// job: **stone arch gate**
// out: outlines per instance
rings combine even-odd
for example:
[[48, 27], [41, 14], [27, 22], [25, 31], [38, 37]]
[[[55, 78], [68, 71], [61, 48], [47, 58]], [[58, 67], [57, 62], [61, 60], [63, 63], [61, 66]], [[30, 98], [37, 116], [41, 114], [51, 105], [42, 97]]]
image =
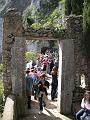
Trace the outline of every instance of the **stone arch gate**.
[[[22, 18], [20, 14], [16, 11], [10, 10], [12, 11], [8, 11], [6, 15], [4, 17], [4, 31], [3, 50], [3, 56], [4, 72], [3, 79], [4, 85], [4, 89], [5, 95], [6, 97], [11, 94], [13, 94], [16, 96], [17, 104], [17, 108], [19, 115], [23, 115], [24, 114], [25, 102], [25, 78], [25, 71], [24, 73], [25, 67], [25, 41], [28, 40], [36, 39], [41, 40], [58, 40], [59, 48], [59, 73], [58, 96], [58, 103], [57, 101], [58, 111], [59, 109], [60, 113], [67, 114], [71, 112], [72, 100], [73, 96], [73, 92], [74, 88], [77, 84], [77, 77], [75, 80], [75, 74], [80, 72], [80, 65], [76, 66], [77, 63], [75, 62], [79, 62], [80, 58], [75, 55], [77, 51], [75, 53], [75, 51], [77, 47], [79, 51], [79, 48], [81, 36], [82, 27], [80, 26], [82, 22], [81, 16], [79, 16], [76, 18], [71, 17], [66, 19], [66, 33], [64, 38], [62, 39], [57, 39], [53, 38], [52, 34], [50, 29], [46, 30], [37, 30], [35, 31], [31, 29], [23, 29], [22, 22]], [[75, 29], [78, 28], [75, 26], [78, 26], [79, 29]], [[78, 52], [79, 56], [81, 55]], [[76, 61], [75, 59], [76, 57]]]

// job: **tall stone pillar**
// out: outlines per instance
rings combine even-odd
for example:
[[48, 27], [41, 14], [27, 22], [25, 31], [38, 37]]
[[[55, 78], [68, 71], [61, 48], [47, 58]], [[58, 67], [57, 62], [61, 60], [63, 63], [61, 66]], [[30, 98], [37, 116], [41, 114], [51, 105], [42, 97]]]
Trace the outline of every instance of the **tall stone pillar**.
[[63, 40], [59, 41], [59, 71], [58, 86], [58, 108], [60, 112], [60, 113], [65, 114], [69, 114], [71, 112], [72, 98], [72, 93], [74, 86], [74, 81], [73, 76], [74, 68], [73, 70], [74, 66], [74, 47], [73, 40], [71, 39], [66, 39], [68, 40]]
[[25, 99], [24, 94], [25, 96], [24, 91], [24, 84], [25, 86], [24, 82], [25, 78], [24, 80], [25, 74], [24, 76], [25, 64], [25, 40], [23, 36], [23, 31], [22, 20], [22, 16], [15, 10], [11, 10], [9, 11], [8, 11], [4, 17], [4, 32], [3, 49], [3, 58], [4, 70], [4, 74], [3, 78], [4, 84], [5, 95], [6, 97], [10, 94], [14, 94], [16, 97], [17, 107], [18, 115], [20, 115], [20, 116], [24, 114], [24, 97]]
[[77, 100], [80, 100], [83, 94], [83, 91], [81, 87], [80, 88], [81, 80], [81, 76], [82, 72], [81, 68], [82, 58], [81, 44], [82, 34], [82, 16], [67, 16], [65, 20], [65, 27], [66, 39], [60, 40], [59, 47], [59, 77], [58, 94], [58, 107], [61, 113], [65, 114], [65, 113], [67, 114], [71, 112], [71, 108], [73, 105], [73, 101], [74, 103], [74, 107], [76, 106], [75, 101], [78, 102]]
[[[66, 16], [66, 19], [65, 23], [66, 21], [66, 26], [68, 37], [73, 40], [74, 49], [73, 50], [74, 60], [73, 62], [74, 66], [72, 70], [73, 70], [73, 76], [74, 88], [72, 92], [72, 109], [73, 111], [71, 112], [77, 112], [79, 110], [80, 106], [80, 102], [81, 102], [80, 100], [82, 99], [84, 90], [81, 86], [81, 75], [84, 74], [84, 71], [83, 71], [81, 66], [82, 62], [82, 57], [83, 59], [81, 46], [82, 36], [82, 16], [68, 16], [67, 18]], [[70, 42], [69, 44], [71, 44]]]
[[13, 47], [11, 51], [12, 58], [11, 63], [11, 67], [12, 71], [11, 71], [12, 87], [12, 92], [16, 95], [17, 101], [17, 110], [18, 116], [20, 116], [24, 115], [24, 111], [25, 107], [24, 109], [25, 105], [24, 107], [25, 103], [24, 105], [25, 99], [25, 89], [24, 91], [25, 85], [25, 73], [24, 75], [25, 71], [24, 73], [25, 69], [25, 39], [23, 37], [19, 36], [20, 37], [15, 37], [15, 41]]
[[66, 28], [68, 31], [69, 36], [72, 40], [73, 38], [74, 44], [74, 75], [75, 73], [74, 79], [75, 87], [80, 87], [81, 81], [80, 77], [81, 75], [81, 68], [82, 54], [81, 47], [82, 33], [82, 16], [69, 16], [68, 18], [67, 16], [65, 20], [66, 24]]

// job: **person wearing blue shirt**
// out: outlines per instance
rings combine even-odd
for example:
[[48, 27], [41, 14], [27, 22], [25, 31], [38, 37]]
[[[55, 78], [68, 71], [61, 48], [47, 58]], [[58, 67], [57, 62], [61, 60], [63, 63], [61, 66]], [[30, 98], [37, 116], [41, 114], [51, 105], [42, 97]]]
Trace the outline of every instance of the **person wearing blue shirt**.
[[30, 71], [28, 69], [26, 72], [26, 78], [25, 76], [26, 84], [26, 94], [28, 101], [28, 109], [31, 109], [31, 98], [33, 85], [33, 80], [31, 76], [29, 75]]

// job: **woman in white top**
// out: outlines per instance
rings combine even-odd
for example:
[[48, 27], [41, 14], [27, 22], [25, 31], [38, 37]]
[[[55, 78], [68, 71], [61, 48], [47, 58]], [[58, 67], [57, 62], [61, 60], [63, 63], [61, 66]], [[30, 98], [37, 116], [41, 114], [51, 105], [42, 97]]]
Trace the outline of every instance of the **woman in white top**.
[[[84, 119], [86, 116], [90, 115], [90, 91], [86, 91], [84, 95], [84, 98], [82, 99], [81, 106], [82, 109], [80, 111], [76, 113], [76, 118], [77, 120], [80, 120], [80, 118], [82, 118], [82, 120], [84, 120]], [[82, 117], [81, 117], [82, 116]]]

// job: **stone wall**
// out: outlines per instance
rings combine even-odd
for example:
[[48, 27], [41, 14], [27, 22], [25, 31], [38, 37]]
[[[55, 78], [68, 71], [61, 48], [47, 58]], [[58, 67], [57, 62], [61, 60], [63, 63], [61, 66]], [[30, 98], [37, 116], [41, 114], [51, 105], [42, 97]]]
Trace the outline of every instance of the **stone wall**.
[[25, 36], [27, 40], [58, 40], [54, 38], [52, 33], [53, 31], [53, 30], [49, 28], [47, 29], [41, 28], [36, 30], [32, 28], [31, 29], [28, 25], [26, 29], [25, 27], [24, 36]]
[[4, 32], [3, 49], [3, 56], [4, 72], [3, 77], [4, 85], [4, 89], [5, 97], [6, 97], [10, 94], [14, 94], [16, 97], [17, 107], [18, 113], [18, 117], [20, 114], [20, 116], [24, 114], [24, 100], [25, 96], [24, 98], [25, 93], [24, 89], [25, 84], [24, 80], [26, 79], [24, 79], [25, 75], [24, 73], [25, 67], [25, 39], [24, 39], [22, 34], [23, 32], [22, 22], [22, 18], [20, 14], [16, 11], [10, 10], [12, 11], [7, 11], [9, 12], [5, 15], [4, 20]]
[[80, 82], [81, 70], [81, 65], [82, 55], [81, 46], [82, 32], [82, 24], [83, 20], [82, 22], [82, 16], [69, 16], [71, 17], [67, 17], [66, 20], [66, 28], [68, 31], [69, 36], [70, 34], [70, 39], [71, 37], [74, 41], [74, 64], [75, 68], [74, 66], [75, 80], [75, 87], [76, 87], [80, 86]]
[[3, 18], [0, 18], [0, 64], [2, 61], [2, 47], [3, 35]]
[[[82, 53], [81, 45], [82, 35], [82, 16], [70, 16], [65, 18], [65, 37], [64, 35], [63, 40], [60, 40], [59, 55], [59, 71], [60, 69], [59, 76], [59, 83], [58, 90], [59, 96], [62, 96], [59, 99], [58, 107], [60, 108], [62, 114], [63, 113], [70, 113], [72, 109], [73, 114], [74, 113], [80, 109], [80, 103], [84, 93], [84, 88], [86, 83], [87, 84], [86, 80], [83, 87], [82, 85], [81, 87], [81, 76], [86, 73], [86, 64], [85, 59]], [[65, 107], [65, 102], [67, 101], [68, 98], [68, 105], [67, 103]]]
[[[28, 28], [23, 30], [22, 24], [22, 20], [20, 14], [13, 10], [7, 13], [4, 19], [4, 34], [3, 49], [3, 53], [4, 73], [4, 82], [5, 94], [6, 96], [12, 93], [16, 95], [17, 99], [17, 108], [19, 115], [23, 115], [24, 113], [24, 87], [25, 87], [24, 74], [25, 58], [24, 60], [25, 46], [25, 40], [58, 40], [54, 38], [53, 37], [52, 30], [48, 29], [43, 29], [35, 30]], [[83, 91], [80, 86], [80, 82], [81, 82], [80, 78], [83, 70], [82, 71], [81, 66], [86, 65], [82, 62], [83, 60], [83, 58], [81, 49], [82, 29], [82, 16], [70, 16], [65, 19], [65, 34], [63, 38], [59, 38], [59, 76], [58, 95], [58, 107], [60, 112], [64, 114], [66, 113], [66, 114], [71, 112], [71, 107], [75, 108], [75, 105], [77, 104], [72, 104], [82, 99]], [[66, 105], [67, 98], [68, 100], [67, 104]]]
[[86, 69], [86, 65], [83, 54], [82, 53], [82, 48], [81, 44], [82, 36], [83, 32], [81, 31], [83, 31], [82, 26], [83, 21], [82, 16], [69, 16], [71, 17], [67, 17], [66, 20], [67, 25], [66, 23], [66, 28], [68, 31], [69, 36], [70, 34], [70, 38], [72, 38], [74, 43], [74, 66], [73, 70], [74, 69], [73, 73], [74, 79], [74, 88], [72, 92], [73, 92], [72, 102], [72, 106], [73, 112], [79, 111], [77, 110], [80, 109], [80, 103], [84, 93], [84, 90], [86, 82], [82, 84], [84, 84], [84, 86], [81, 86], [81, 77], [83, 73], [85, 76]]
[[17, 116], [16, 103], [16, 99], [14, 95], [9, 95], [6, 100], [6, 101], [3, 114], [2, 120], [17, 120]]
[[73, 92], [72, 92], [74, 88], [74, 74], [73, 76], [74, 68], [73, 70], [74, 66], [74, 41], [71, 39], [68, 39], [64, 40], [60, 40], [59, 51], [59, 71], [58, 86], [58, 96], [59, 100], [58, 101], [58, 105], [60, 113], [64, 114], [68, 114], [71, 113], [72, 100]]
[[11, 58], [12, 60], [11, 50], [13, 47], [15, 41], [15, 37], [17, 36], [21, 36], [22, 34], [22, 26], [21, 21], [22, 23], [20, 16], [17, 12], [11, 11], [7, 13], [4, 18], [4, 25], [3, 40], [3, 56], [4, 72], [4, 77], [3, 75], [4, 79], [3, 77], [4, 81], [4, 85], [6, 92], [5, 90], [6, 97], [12, 90], [12, 86], [11, 73], [12, 69], [11, 68]]
[[17, 101], [17, 110], [18, 116], [21, 115], [25, 114], [24, 113], [24, 109], [25, 105], [24, 107], [25, 93], [25, 88], [24, 90], [25, 86], [25, 71], [24, 73], [25, 69], [25, 39], [22, 37], [15, 37], [15, 41], [12, 49], [11, 52], [12, 57], [11, 62], [11, 71], [12, 69], [11, 73], [12, 87], [12, 92], [16, 95]]

